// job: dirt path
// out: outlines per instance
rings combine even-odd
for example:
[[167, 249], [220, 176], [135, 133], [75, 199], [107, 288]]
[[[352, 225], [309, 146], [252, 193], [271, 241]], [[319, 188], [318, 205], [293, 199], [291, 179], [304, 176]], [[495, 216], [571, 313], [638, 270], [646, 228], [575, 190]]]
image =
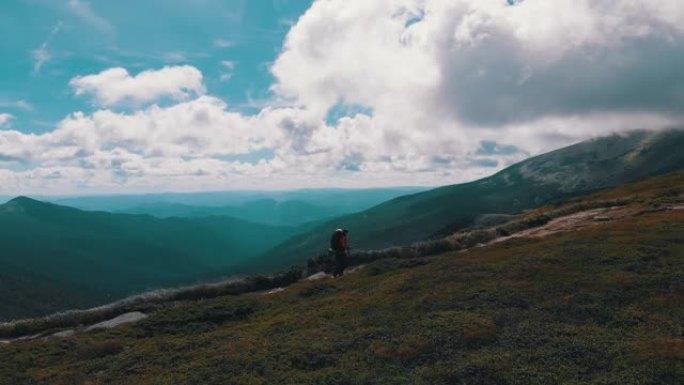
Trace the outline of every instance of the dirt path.
[[495, 243], [505, 241], [509, 239], [525, 237], [530, 238], [541, 238], [558, 233], [578, 230], [599, 225], [603, 223], [612, 221], [623, 216], [618, 214], [620, 207], [613, 207], [611, 208], [601, 208], [588, 210], [553, 219], [544, 225], [538, 227], [532, 228], [515, 233], [509, 236], [498, 238], [491, 243]]
[[639, 215], [650, 212], [673, 210], [684, 210], [684, 204], [676, 204], [651, 210], [640, 209], [628, 206], [617, 206], [605, 208], [600, 208], [583, 211], [553, 219], [542, 226], [528, 229], [503, 237], [496, 239], [490, 243], [502, 242], [514, 238], [540, 238], [559, 233], [580, 230], [601, 225], [625, 218]]

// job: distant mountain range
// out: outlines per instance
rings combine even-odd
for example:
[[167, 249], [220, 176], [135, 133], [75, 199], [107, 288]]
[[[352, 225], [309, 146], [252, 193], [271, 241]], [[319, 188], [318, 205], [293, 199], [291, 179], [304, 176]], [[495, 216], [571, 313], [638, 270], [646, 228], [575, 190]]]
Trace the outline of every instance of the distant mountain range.
[[112, 214], [105, 212], [90, 212], [43, 202], [19, 196], [0, 206], [0, 294], [0, 320], [20, 316], [44, 314], [46, 310], [62, 310], [75, 306], [92, 305], [151, 288], [194, 282], [212, 277], [239, 273], [244, 260], [259, 254], [292, 236], [297, 230], [291, 227], [278, 227], [252, 223], [234, 218], [218, 216], [202, 218], [178, 218], [160, 219], [145, 215]]
[[396, 197], [427, 190], [419, 187], [397, 187], [391, 188], [357, 189], [309, 189], [286, 191], [239, 191], [149, 194], [139, 195], [112, 195], [72, 197], [36, 197], [36, 199], [87, 210], [97, 210], [121, 213], [146, 214], [162, 218], [171, 217], [197, 217], [217, 215], [225, 215], [254, 222], [280, 226], [297, 226], [364, 210]]
[[239, 206], [194, 206], [185, 204], [160, 202], [144, 204], [119, 211], [123, 213], [138, 214], [146, 214], [162, 218], [175, 217], [229, 216], [253, 222], [277, 226], [299, 226], [337, 217], [351, 212], [360, 211], [367, 206], [360, 204], [356, 207], [342, 206], [335, 206], [334, 202], [330, 202], [328, 206], [321, 206], [298, 200], [279, 201], [272, 199], [260, 199], [244, 203]]
[[469, 183], [447, 186], [394, 199], [365, 211], [328, 221], [279, 245], [253, 261], [253, 269], [261, 269], [265, 266], [278, 267], [305, 262], [309, 257], [325, 252], [330, 234], [337, 227], [349, 228], [352, 247], [364, 249], [403, 245], [445, 235], [473, 225], [477, 219], [488, 214], [513, 214], [554, 200], [587, 193], [684, 168], [684, 130], [669, 130], [662, 132], [638, 131], [623, 135], [617, 135], [586, 141], [520, 162], [492, 176]]

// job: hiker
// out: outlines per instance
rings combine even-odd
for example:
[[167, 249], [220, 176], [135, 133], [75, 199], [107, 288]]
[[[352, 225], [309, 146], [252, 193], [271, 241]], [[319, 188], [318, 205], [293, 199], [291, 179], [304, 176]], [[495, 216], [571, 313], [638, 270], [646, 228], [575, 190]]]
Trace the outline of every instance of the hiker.
[[338, 277], [342, 276], [346, 267], [348, 254], [349, 254], [348, 233], [348, 229], [338, 229], [331, 235], [330, 246], [330, 253], [334, 259], [333, 277]]

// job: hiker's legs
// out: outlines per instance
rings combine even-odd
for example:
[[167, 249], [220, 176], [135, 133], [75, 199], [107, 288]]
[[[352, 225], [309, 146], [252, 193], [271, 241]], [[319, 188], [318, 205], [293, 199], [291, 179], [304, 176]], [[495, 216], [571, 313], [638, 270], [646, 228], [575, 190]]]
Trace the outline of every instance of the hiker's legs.
[[334, 274], [336, 270], [336, 252], [331, 249], [330, 251], [329, 249], [328, 257], [325, 261], [323, 270], [325, 274]]
[[347, 258], [346, 251], [337, 251], [335, 257], [335, 267], [334, 274], [333, 274], [335, 277], [340, 276], [342, 276], [346, 267], [347, 262], [346, 259]]

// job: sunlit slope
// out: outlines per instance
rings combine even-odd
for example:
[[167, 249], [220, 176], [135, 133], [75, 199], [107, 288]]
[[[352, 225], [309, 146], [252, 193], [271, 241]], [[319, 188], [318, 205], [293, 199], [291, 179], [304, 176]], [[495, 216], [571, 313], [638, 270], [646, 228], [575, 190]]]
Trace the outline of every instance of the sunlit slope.
[[597, 221], [582, 230], [553, 234], [543, 238], [519, 238], [465, 251], [424, 258], [378, 260], [340, 279], [300, 282], [274, 294], [259, 293], [139, 306], [150, 317], [130, 326], [64, 338], [56, 337], [0, 345], [0, 384], [151, 384], [174, 383], [231, 384], [516, 384], [681, 384], [684, 380], [684, 354], [681, 325], [684, 314], [684, 177], [681, 173], [607, 191], [586, 201], [576, 200], [570, 207], [598, 201], [620, 202], [615, 211], [629, 214], [615, 216], [609, 221]]
[[[293, 229], [255, 224], [227, 217], [157, 219], [149, 216], [114, 214], [103, 212], [88, 212], [20, 197], [0, 206], [0, 271], [9, 279], [1, 281], [0, 304], [0, 319], [41, 314], [94, 302], [100, 302], [150, 288], [192, 282], [198, 279], [237, 271], [241, 260], [259, 253], [292, 235]], [[17, 296], [26, 299], [17, 304]], [[37, 304], [44, 304], [42, 311]]]
[[265, 254], [258, 262], [265, 264], [280, 265], [300, 263], [313, 255], [325, 251], [329, 235], [335, 228], [345, 227], [351, 230], [352, 245], [357, 248], [375, 248], [406, 244], [437, 236], [442, 236], [473, 224], [475, 219], [485, 214], [496, 213], [517, 213], [524, 209], [538, 206], [552, 200], [602, 189], [684, 168], [684, 130], [673, 130], [659, 133], [637, 132], [622, 136], [613, 136], [587, 141], [527, 160], [510, 167], [490, 177], [470, 183], [447, 186], [424, 192], [397, 198], [368, 210], [327, 222], [309, 232], [297, 236]]

